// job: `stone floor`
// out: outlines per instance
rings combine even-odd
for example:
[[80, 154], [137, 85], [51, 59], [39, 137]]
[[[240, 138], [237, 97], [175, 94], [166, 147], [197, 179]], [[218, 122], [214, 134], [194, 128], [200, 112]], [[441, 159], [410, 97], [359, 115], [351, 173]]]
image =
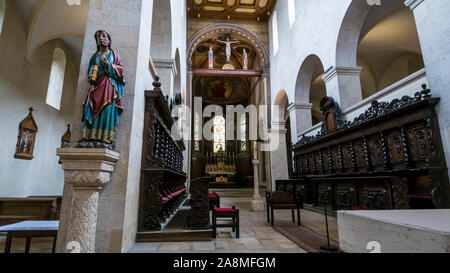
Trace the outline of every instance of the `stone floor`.
[[[222, 207], [227, 207], [236, 206], [240, 211], [240, 224], [241, 234], [240, 239], [235, 239], [230, 229], [218, 229], [219, 233], [218, 238], [210, 242], [193, 242], [161, 243], [137, 243], [128, 251], [132, 253], [237, 253], [307, 253], [302, 249], [271, 227], [267, 222], [266, 212], [250, 212], [250, 198], [246, 197], [223, 197], [221, 200]], [[306, 227], [312, 229], [321, 234], [326, 235], [324, 215], [306, 210], [301, 210], [302, 224]], [[276, 225], [295, 225], [291, 219], [291, 212], [286, 210], [275, 211]], [[330, 228], [331, 238], [337, 241], [337, 225], [335, 217], [330, 217]]]
[[[210, 242], [149, 243], [137, 243], [128, 251], [131, 253], [209, 253], [213, 252], [220, 253], [263, 253], [267, 252], [272, 253], [305, 253], [305, 251], [271, 227], [267, 222], [266, 212], [259, 212], [255, 213], [250, 211], [250, 198], [246, 197], [225, 197], [221, 199], [222, 207], [230, 207], [234, 205], [240, 210], [240, 215], [241, 239], [235, 239], [232, 235], [229, 229], [219, 229], [219, 233], [218, 238]], [[324, 235], [326, 234], [325, 228], [324, 215], [319, 213], [306, 210], [301, 210], [302, 224], [306, 227]], [[30, 253], [51, 253], [52, 239], [45, 239], [37, 238], [32, 240], [31, 249]], [[282, 210], [280, 211], [275, 211], [276, 221], [276, 225], [294, 225], [291, 220], [291, 212]], [[23, 253], [25, 246], [25, 239], [14, 239], [11, 253]], [[330, 233], [333, 240], [338, 241], [337, 232], [337, 225], [335, 217], [330, 217]], [[4, 253], [5, 236], [0, 235], [0, 253]]]

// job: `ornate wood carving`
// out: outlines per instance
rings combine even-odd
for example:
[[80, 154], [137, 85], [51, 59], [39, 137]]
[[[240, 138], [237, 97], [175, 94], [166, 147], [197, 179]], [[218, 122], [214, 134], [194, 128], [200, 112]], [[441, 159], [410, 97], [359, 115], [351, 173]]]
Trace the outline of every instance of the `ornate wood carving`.
[[[367, 176], [374, 177], [390, 177], [370, 185], [375, 189], [383, 189], [388, 192], [392, 190], [393, 200], [390, 204], [389, 193], [385, 193], [385, 208], [393, 207], [402, 208], [408, 207], [411, 198], [432, 198], [435, 208], [450, 208], [450, 194], [448, 173], [439, 130], [439, 124], [434, 108], [439, 101], [439, 98], [431, 98], [429, 89], [424, 88], [413, 97], [406, 96], [400, 99], [396, 99], [391, 102], [380, 102], [374, 101], [366, 111], [352, 121], [346, 121], [342, 120], [339, 106], [330, 98], [324, 98], [321, 103], [321, 108], [323, 112], [323, 125], [322, 130], [317, 136], [304, 136], [292, 148], [295, 156], [304, 160], [301, 170], [295, 178], [300, 179], [309, 179], [317, 177], [326, 181], [341, 177], [347, 178]], [[384, 196], [378, 191], [366, 191], [355, 206], [368, 205], [375, 207], [380, 207]], [[428, 176], [430, 180], [424, 179], [425, 183], [433, 184], [425, 187], [432, 189], [427, 192], [419, 191], [413, 186], [415, 178], [423, 175]], [[333, 191], [333, 196], [342, 196], [342, 192]], [[316, 198], [321, 194], [322, 190], [318, 188]]]
[[209, 229], [211, 225], [210, 226], [209, 209], [209, 201], [208, 197], [209, 185], [210, 177], [203, 177], [191, 181], [191, 191], [190, 189], [191, 197], [190, 201], [191, 203], [192, 213], [190, 219], [190, 224], [192, 229], [196, 230]]
[[142, 171], [140, 189], [138, 225], [138, 231], [143, 232], [157, 230], [161, 230], [161, 223], [166, 221], [170, 214], [176, 211], [177, 207], [182, 203], [185, 196], [184, 188], [186, 180], [186, 176], [183, 172], [183, 157], [182, 153], [185, 148], [182, 141], [175, 141], [170, 130], [174, 122], [170, 114], [167, 104], [164, 99], [161, 91], [146, 91], [143, 144], [142, 165]]

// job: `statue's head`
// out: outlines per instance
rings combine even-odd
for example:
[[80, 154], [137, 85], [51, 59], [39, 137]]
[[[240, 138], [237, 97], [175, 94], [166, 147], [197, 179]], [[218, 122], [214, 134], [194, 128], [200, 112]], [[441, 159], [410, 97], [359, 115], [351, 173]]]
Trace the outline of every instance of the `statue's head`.
[[103, 46], [107, 47], [106, 46], [110, 49], [111, 49], [111, 44], [112, 42], [111, 37], [108, 32], [107, 32], [104, 30], [99, 30], [95, 33], [94, 37], [96, 41], [97, 46], [97, 50], [100, 50], [100, 47]]

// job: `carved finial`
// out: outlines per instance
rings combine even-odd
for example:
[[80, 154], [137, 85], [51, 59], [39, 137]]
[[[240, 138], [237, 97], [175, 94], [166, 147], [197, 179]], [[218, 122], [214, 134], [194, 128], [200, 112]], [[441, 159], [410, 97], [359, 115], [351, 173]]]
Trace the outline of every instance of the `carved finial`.
[[35, 108], [31, 107], [29, 109], [30, 114], [35, 110], [33, 109]]
[[426, 84], [423, 84], [422, 86], [423, 90], [420, 92], [422, 93], [424, 98], [426, 99], [431, 98], [431, 91], [432, 90], [428, 89]]
[[157, 74], [155, 77], [155, 80], [152, 85], [153, 85], [155, 91], [156, 90], [161, 90], [161, 87], [160, 78]]

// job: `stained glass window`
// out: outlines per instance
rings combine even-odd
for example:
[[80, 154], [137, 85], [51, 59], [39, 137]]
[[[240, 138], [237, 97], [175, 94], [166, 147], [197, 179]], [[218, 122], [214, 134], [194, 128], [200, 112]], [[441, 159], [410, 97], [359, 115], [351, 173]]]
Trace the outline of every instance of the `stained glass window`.
[[226, 152], [226, 137], [225, 139], [226, 134], [225, 119], [223, 116], [216, 116], [214, 119], [214, 152], [217, 153], [220, 151]]
[[247, 122], [246, 117], [247, 116], [243, 115], [240, 122], [240, 126], [241, 146], [241, 150], [242, 152], [246, 152], [247, 150]]
[[194, 116], [194, 134], [195, 148], [194, 146], [195, 151], [199, 152], [200, 151], [200, 147], [201, 133], [200, 135], [201, 128], [200, 117], [198, 113], [195, 113]]

